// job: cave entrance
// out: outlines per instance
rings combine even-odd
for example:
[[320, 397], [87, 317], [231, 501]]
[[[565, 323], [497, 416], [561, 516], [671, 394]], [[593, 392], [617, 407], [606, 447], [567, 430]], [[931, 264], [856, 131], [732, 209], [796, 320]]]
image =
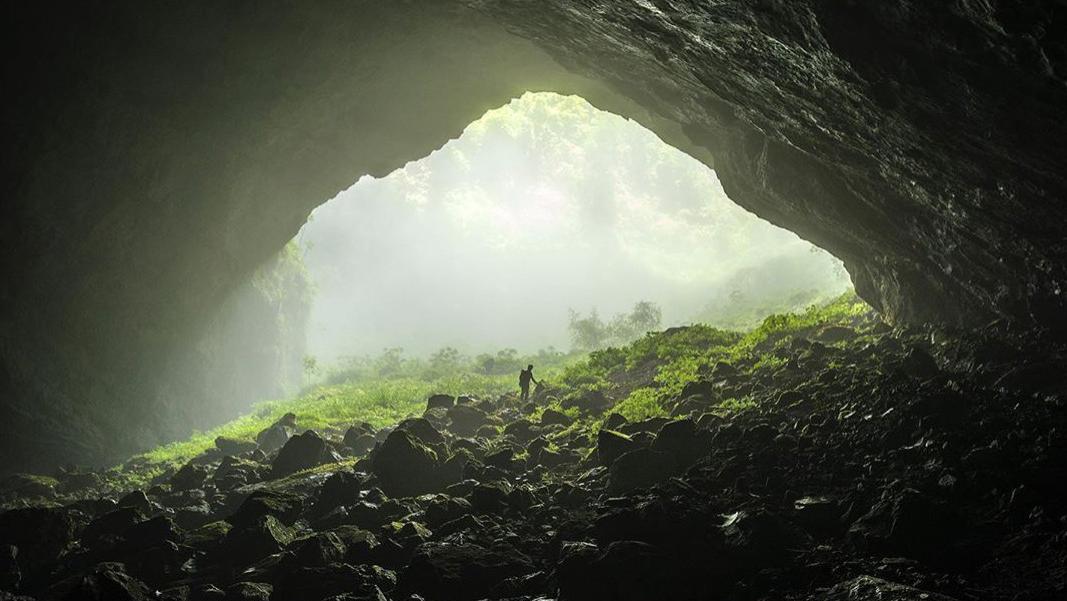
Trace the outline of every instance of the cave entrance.
[[[742, 209], [727, 197], [713, 170], [665, 142], [636, 122], [596, 109], [580, 97], [530, 92], [469, 125], [461, 136], [428, 156], [382, 178], [365, 177], [316, 210], [297, 238], [317, 291], [312, 305], [308, 350], [321, 363], [397, 347], [414, 354], [428, 354], [444, 347], [470, 354], [512, 347], [525, 351], [626, 342], [608, 331], [614, 316], [626, 316], [650, 303], [660, 314], [659, 328], [695, 322], [730, 328], [750, 327], [772, 312], [795, 310], [839, 295], [852, 285], [839, 259]], [[595, 319], [605, 326], [604, 336], [576, 340], [575, 320]]]

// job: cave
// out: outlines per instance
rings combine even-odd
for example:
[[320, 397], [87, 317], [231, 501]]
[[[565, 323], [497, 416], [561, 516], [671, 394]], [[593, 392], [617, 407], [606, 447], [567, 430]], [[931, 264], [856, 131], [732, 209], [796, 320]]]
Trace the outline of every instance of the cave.
[[[4, 183], [0, 357], [0, 472], [48, 472], [64, 465], [111, 466], [132, 454], [215, 425], [240, 411], [211, 393], [222, 372], [271, 394], [280, 384], [265, 373], [304, 350], [282, 326], [264, 329], [261, 357], [226, 347], [227, 328], [256, 328], [307, 313], [299, 302], [279, 308], [254, 287], [260, 269], [286, 269], [277, 257], [315, 208], [366, 175], [381, 177], [443, 146], [486, 112], [532, 91], [579, 95], [597, 108], [639, 122], [667, 143], [713, 168], [731, 200], [842, 259], [860, 297], [876, 310], [887, 330], [920, 331], [929, 339], [980, 337], [1047, 344], [1039, 356], [1056, 365], [1067, 330], [1067, 174], [1067, 9], [1055, 1], [859, 2], [744, 0], [711, 3], [680, 0], [465, 0], [327, 3], [141, 3], [122, 0], [104, 5], [22, 6], [9, 9], [5, 20]], [[226, 316], [235, 303], [261, 311], [257, 324], [234, 324]], [[623, 561], [640, 561], [647, 548], [619, 548]]]

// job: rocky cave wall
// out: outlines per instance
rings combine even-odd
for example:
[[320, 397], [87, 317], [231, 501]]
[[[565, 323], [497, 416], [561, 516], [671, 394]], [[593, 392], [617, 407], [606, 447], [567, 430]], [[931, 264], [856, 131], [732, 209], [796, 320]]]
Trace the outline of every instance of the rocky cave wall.
[[3, 469], [41, 469], [63, 461], [104, 463], [190, 427], [177, 416], [197, 413], [193, 401], [163, 394], [163, 372], [196, 342], [235, 286], [293, 236], [312, 209], [365, 174], [382, 175], [439, 147], [488, 110], [532, 89], [581, 94], [596, 106], [636, 119], [672, 144], [713, 166], [733, 200], [843, 258], [861, 295], [895, 323], [974, 327], [999, 318], [1017, 327], [1063, 328], [1067, 218], [1063, 108], [1067, 106], [1064, 8], [1056, 1], [891, 2], [742, 0], [715, 3], [674, 0], [406, 0], [321, 3], [112, 2], [104, 6], [18, 7], [5, 19], [5, 142], [2, 266], [7, 284], [0, 293], [0, 411]]

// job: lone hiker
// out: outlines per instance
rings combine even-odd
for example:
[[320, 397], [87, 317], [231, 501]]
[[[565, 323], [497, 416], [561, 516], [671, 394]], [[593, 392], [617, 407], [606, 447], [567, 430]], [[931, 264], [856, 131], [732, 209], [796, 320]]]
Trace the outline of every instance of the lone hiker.
[[521, 390], [520, 401], [527, 401], [529, 398], [529, 392], [530, 382], [540, 385], [540, 382], [534, 379], [533, 372], [534, 365], [530, 364], [525, 370], [520, 370], [519, 381], [519, 385]]

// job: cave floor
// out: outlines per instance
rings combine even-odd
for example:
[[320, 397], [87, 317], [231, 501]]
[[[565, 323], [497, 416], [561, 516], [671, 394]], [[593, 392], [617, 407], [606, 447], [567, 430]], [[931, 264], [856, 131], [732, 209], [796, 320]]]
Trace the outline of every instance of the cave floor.
[[[29, 477], [3, 500], [10, 509], [0, 517], [0, 599], [427, 599], [732, 599], [920, 600], [1063, 599], [1067, 593], [1067, 391], [1064, 346], [1032, 337], [900, 331], [870, 324], [812, 330], [773, 341], [774, 369], [751, 372], [754, 356], [706, 367], [674, 403], [672, 416], [631, 422], [607, 413], [611, 401], [595, 394], [567, 398], [584, 418], [543, 409], [544, 397], [522, 406], [512, 397], [490, 400], [433, 396], [424, 415], [378, 431], [357, 424], [341, 436], [298, 431], [285, 419], [261, 433], [258, 444], [226, 440], [144, 491], [101, 497], [77, 493], [93, 481], [91, 474], [67, 473], [60, 477], [66, 495], [42, 499]], [[758, 398], [756, 406], [730, 413], [710, 410], [722, 398]]]

